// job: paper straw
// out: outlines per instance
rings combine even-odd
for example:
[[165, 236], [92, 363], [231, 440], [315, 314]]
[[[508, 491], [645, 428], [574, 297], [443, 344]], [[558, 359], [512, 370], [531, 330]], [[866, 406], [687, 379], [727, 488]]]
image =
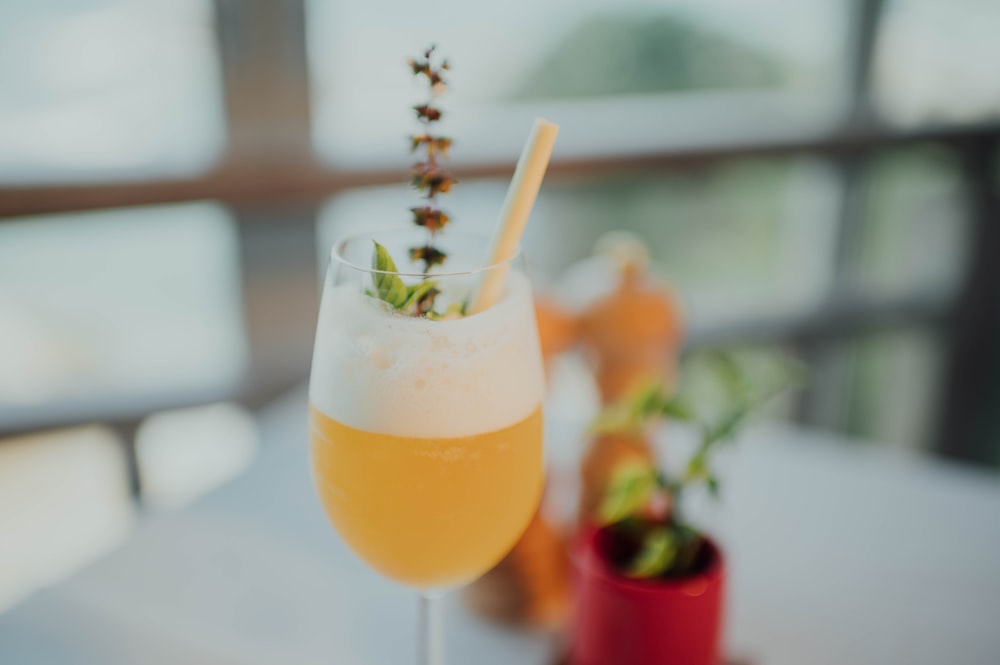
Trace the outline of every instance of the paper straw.
[[[486, 265], [492, 266], [509, 261], [515, 254], [535, 201], [548, 165], [559, 128], [557, 124], [538, 118], [535, 122], [528, 140], [520, 156], [501, 211]], [[491, 307], [500, 297], [509, 266], [505, 265], [486, 272], [468, 313], [476, 313]]]

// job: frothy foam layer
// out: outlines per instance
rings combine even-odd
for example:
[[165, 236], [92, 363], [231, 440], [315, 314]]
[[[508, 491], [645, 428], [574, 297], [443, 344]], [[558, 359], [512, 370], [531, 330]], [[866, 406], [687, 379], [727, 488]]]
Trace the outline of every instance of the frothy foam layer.
[[339, 423], [365, 431], [410, 437], [457, 437], [493, 431], [507, 427], [529, 416], [542, 402], [543, 375], [529, 282], [523, 274], [513, 271], [508, 275], [505, 295], [498, 304], [481, 313], [457, 320], [438, 322], [390, 314], [350, 285], [328, 289], [321, 305], [310, 385], [310, 399], [314, 406]]

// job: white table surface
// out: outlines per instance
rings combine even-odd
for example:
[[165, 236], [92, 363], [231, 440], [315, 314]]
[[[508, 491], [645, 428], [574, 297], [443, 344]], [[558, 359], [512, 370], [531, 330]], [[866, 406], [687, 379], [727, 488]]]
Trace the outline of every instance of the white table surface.
[[[870, 446], [791, 428], [763, 427], [749, 433], [725, 462], [725, 509], [702, 511], [725, 543], [731, 570], [727, 632], [728, 652], [757, 665], [856, 665], [902, 663], [993, 665], [1000, 663], [1000, 475], [923, 460], [892, 456]], [[248, 473], [184, 511], [147, 518], [121, 549], [67, 581], [41, 592], [0, 617], [0, 661], [3, 665], [71, 663], [75, 665], [162, 664], [281, 664], [396, 665], [414, 662], [415, 602], [412, 593], [377, 577], [351, 556], [325, 521], [311, 487], [306, 460], [305, 397], [299, 390], [261, 413], [264, 447]], [[466, 613], [457, 597], [447, 599], [447, 647], [450, 665], [547, 665], [558, 647], [554, 636], [510, 631], [484, 623]]]

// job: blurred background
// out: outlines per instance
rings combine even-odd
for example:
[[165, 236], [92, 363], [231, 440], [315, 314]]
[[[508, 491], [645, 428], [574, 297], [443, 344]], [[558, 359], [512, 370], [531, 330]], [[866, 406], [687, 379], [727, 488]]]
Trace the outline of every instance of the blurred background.
[[811, 383], [782, 414], [801, 425], [844, 433], [859, 446], [882, 446], [896, 454], [941, 456], [996, 469], [1000, 464], [1000, 92], [997, 0], [741, 0], [513, 0], [489, 4], [387, 0], [0, 0], [0, 535], [0, 609], [84, 565], [126, 538], [144, 512], [177, 508], [242, 471], [262, 444], [252, 413], [308, 376], [320, 275], [332, 237], [353, 228], [407, 224], [406, 137], [415, 127], [409, 107], [423, 96], [403, 62], [434, 40], [454, 64], [442, 130], [455, 138], [453, 166], [461, 181], [447, 205], [464, 230], [491, 227], [532, 119], [540, 114], [561, 123], [559, 143], [525, 243], [539, 284], [571, 295], [560, 277], [607, 229], [626, 228], [644, 237], [684, 300], [690, 348], [736, 344], [788, 351], [813, 367]]

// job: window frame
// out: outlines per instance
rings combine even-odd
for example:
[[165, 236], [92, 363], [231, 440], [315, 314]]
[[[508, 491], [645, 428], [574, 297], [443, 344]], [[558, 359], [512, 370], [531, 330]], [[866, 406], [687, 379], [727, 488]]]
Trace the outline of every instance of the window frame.
[[[885, 4], [884, 0], [854, 0], [850, 3], [846, 75], [847, 110], [836, 125], [805, 136], [798, 132], [760, 137], [751, 121], [725, 146], [709, 141], [648, 152], [600, 152], [554, 160], [548, 177], [568, 181], [642, 171], [663, 172], [747, 157], [813, 155], [831, 160], [842, 185], [842, 202], [837, 224], [834, 279], [828, 293], [814, 309], [792, 316], [749, 319], [737, 325], [696, 331], [689, 341], [691, 348], [739, 341], [776, 342], [790, 345], [816, 368], [811, 385], [800, 399], [796, 420], [809, 425], [831, 426], [822, 406], [841, 379], [828, 349], [864, 331], [904, 326], [921, 326], [936, 330], [945, 350], [945, 381], [938, 390], [942, 408], [934, 450], [963, 459], [984, 459], [988, 405], [974, 398], [993, 385], [988, 363], [1000, 368], [1000, 354], [991, 341], [1000, 338], [1000, 313], [991, 313], [981, 303], [1000, 293], [1000, 232], [995, 174], [1000, 143], [1000, 123], [897, 129], [882, 122], [872, 110], [870, 95], [872, 60]], [[259, 322], [254, 320], [252, 303], [263, 276], [273, 269], [260, 246], [277, 225], [300, 234], [303, 252], [322, 201], [352, 188], [400, 183], [407, 175], [398, 169], [349, 170], [324, 165], [315, 155], [309, 129], [310, 108], [304, 0], [214, 0], [218, 41], [223, 73], [227, 129], [225, 153], [219, 162], [201, 174], [185, 178], [126, 182], [0, 187], [0, 221], [30, 215], [202, 200], [218, 201], [230, 207], [240, 229], [251, 348]], [[864, 222], [865, 172], [874, 155], [886, 149], [929, 142], [949, 146], [960, 158], [968, 188], [970, 222], [969, 259], [957, 296], [944, 299], [935, 293], [914, 293], [871, 300], [850, 287], [848, 280]], [[255, 351], [252, 378], [239, 397], [246, 405], [259, 405], [300, 381], [309, 367], [301, 354], [289, 364]], [[22, 431], [100, 420], [114, 423], [126, 434], [133, 433], [138, 422], [152, 411], [200, 403], [204, 395], [187, 395], [169, 404], [148, 404], [128, 410], [110, 403], [87, 414], [50, 412]], [[471, 161], [455, 169], [462, 178], [510, 177], [513, 161]], [[127, 447], [134, 491], [140, 489], [131, 443]], [[260, 212], [280, 207], [293, 210], [272, 220]]]

